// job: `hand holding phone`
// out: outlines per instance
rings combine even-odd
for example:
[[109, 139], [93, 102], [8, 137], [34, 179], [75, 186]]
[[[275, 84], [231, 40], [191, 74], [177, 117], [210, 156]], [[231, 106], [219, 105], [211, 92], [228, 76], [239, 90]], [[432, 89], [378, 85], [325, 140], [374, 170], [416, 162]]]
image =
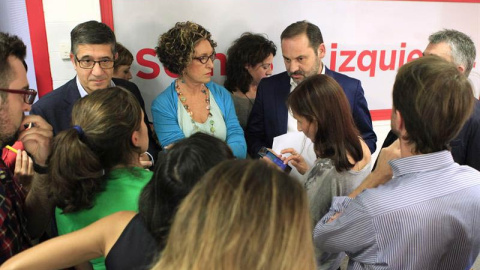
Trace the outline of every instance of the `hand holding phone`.
[[301, 154], [300, 154], [293, 148], [288, 148], [281, 150], [281, 154], [291, 154], [282, 160], [284, 161], [282, 162], [287, 163], [296, 168], [297, 172], [303, 175], [309, 170], [309, 166]]
[[284, 162], [271, 151], [265, 147], [263, 147], [259, 150], [258, 154], [262, 157], [265, 157], [269, 159], [283, 170], [285, 172], [290, 174], [291, 168], [288, 164], [284, 164]]

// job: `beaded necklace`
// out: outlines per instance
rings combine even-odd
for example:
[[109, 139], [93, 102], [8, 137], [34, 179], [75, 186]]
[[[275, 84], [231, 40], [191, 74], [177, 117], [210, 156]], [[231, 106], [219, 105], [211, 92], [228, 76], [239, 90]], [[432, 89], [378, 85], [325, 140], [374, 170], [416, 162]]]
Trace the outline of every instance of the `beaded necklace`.
[[[183, 95], [181, 91], [180, 92], [179, 80], [176, 80], [175, 89], [177, 93], [177, 95], [183, 106], [189, 115], [195, 132], [199, 132], [199, 128], [193, 118], [193, 113], [189, 108], [188, 104], [185, 102], [187, 102], [187, 98]], [[204, 85], [206, 84], [202, 84], [202, 88], [201, 91], [205, 96], [206, 109], [208, 110], [208, 116], [206, 121], [208, 121], [210, 125], [210, 129], [209, 130], [212, 135], [214, 135], [215, 131], [215, 127], [214, 126], [215, 122], [212, 118], [212, 114], [210, 110], [211, 109], [210, 102], [210, 97], [209, 93], [210, 93], [209, 89]]]

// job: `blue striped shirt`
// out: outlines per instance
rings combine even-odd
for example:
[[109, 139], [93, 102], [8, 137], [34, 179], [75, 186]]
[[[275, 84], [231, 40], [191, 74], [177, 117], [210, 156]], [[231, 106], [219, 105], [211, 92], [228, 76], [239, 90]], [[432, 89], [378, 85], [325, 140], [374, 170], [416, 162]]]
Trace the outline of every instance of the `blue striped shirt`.
[[[353, 200], [347, 197], [335, 197], [329, 213], [323, 217], [314, 229], [314, 243], [319, 249], [334, 252], [344, 251], [350, 256], [349, 269], [417, 269], [421, 270], [436, 269], [469, 269], [478, 255], [480, 246], [480, 172], [467, 166], [461, 166], [454, 162], [450, 152], [443, 151], [429, 154], [412, 156], [391, 161], [390, 164], [393, 170], [393, 178], [385, 184], [374, 189], [367, 189]], [[335, 212], [343, 212], [337, 219], [329, 223], [325, 223]]]

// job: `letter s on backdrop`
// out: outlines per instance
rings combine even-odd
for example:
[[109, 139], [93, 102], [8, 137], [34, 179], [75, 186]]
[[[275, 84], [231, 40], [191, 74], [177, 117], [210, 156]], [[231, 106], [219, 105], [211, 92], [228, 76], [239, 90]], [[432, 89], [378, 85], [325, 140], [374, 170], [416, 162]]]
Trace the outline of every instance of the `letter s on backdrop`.
[[141, 78], [144, 79], [153, 79], [157, 77], [160, 73], [160, 66], [155, 62], [153, 62], [144, 58], [146, 54], [147, 55], [156, 56], [156, 53], [154, 49], [150, 48], [145, 48], [143, 49], [142, 49], [137, 52], [136, 59], [139, 65], [142, 66], [152, 69], [151, 73], [147, 73], [142, 71], [138, 71], [136, 75]]

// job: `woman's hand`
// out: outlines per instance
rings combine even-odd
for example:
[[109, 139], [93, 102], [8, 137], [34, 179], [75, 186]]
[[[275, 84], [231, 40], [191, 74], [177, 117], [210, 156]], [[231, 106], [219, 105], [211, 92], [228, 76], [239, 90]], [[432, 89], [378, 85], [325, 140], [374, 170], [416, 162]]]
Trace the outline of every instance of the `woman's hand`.
[[16, 156], [16, 161], [15, 165], [14, 176], [18, 179], [19, 183], [26, 187], [27, 188], [27, 190], [30, 185], [33, 178], [34, 171], [33, 168], [33, 160], [28, 156], [26, 151], [18, 150], [18, 152]]
[[[261, 160], [271, 165], [277, 169], [281, 171], [283, 170], [268, 157], [260, 157], [260, 161]], [[272, 150], [273, 149], [267, 148], [268, 150], [269, 151], [275, 155], [277, 157], [282, 160], [284, 159]]]
[[295, 149], [291, 148], [286, 148], [288, 149], [283, 149], [280, 154], [287, 154], [287, 153], [291, 154], [290, 156], [286, 157], [281, 157], [284, 162], [284, 164], [286, 164], [290, 162], [290, 165], [294, 166], [300, 174], [304, 175], [307, 171], [309, 167], [303, 156], [297, 153]]

